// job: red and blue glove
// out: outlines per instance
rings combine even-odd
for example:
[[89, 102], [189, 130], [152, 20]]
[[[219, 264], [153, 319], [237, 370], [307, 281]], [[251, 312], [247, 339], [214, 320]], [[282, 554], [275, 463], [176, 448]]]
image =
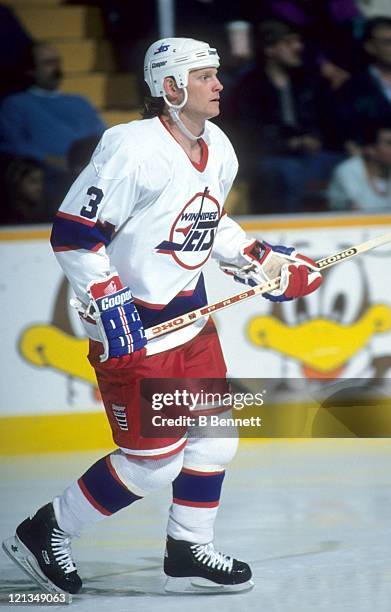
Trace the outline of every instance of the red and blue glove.
[[242, 250], [242, 257], [247, 263], [241, 267], [228, 264], [220, 263], [220, 267], [224, 272], [233, 276], [235, 280], [251, 286], [260, 285], [280, 276], [280, 284], [279, 288], [269, 293], [262, 294], [271, 301], [287, 301], [310, 294], [320, 286], [323, 280], [315, 261], [299, 253], [292, 247], [287, 247], [280, 245], [273, 245], [255, 240], [245, 246]]
[[94, 319], [99, 329], [105, 352], [100, 357], [101, 363], [113, 357], [117, 358], [130, 354], [136, 351], [143, 349], [147, 342], [143, 326], [138, 312], [134, 304], [130, 289], [123, 286], [118, 275], [112, 275], [103, 281], [93, 281], [88, 285], [87, 290], [91, 300], [86, 315]]

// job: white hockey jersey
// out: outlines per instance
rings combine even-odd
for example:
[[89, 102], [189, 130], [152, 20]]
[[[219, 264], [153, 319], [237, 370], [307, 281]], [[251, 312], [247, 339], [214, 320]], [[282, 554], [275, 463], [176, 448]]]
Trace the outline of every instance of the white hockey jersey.
[[[88, 305], [86, 287], [91, 281], [104, 279], [109, 273], [118, 272], [123, 284], [130, 287], [145, 329], [207, 304], [202, 270], [210, 256], [235, 264], [240, 256], [240, 248], [246, 240], [245, 232], [224, 212], [223, 206], [236, 174], [238, 165], [232, 145], [220, 128], [208, 121], [201, 141], [202, 157], [199, 164], [192, 162], [161, 119], [156, 117], [117, 126], [105, 132], [89, 164], [71, 187], [57, 214], [53, 228], [51, 242], [58, 260], [79, 299]], [[201, 330], [206, 321], [202, 320], [187, 327], [151, 341], [148, 345], [149, 355], [187, 342]], [[99, 340], [97, 327], [84, 321], [87, 333], [91, 338]]]

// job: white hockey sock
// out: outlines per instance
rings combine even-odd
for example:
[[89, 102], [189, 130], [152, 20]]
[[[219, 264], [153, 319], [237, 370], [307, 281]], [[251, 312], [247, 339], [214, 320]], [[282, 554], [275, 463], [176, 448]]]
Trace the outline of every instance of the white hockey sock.
[[[184, 452], [184, 464], [181, 472], [173, 482], [173, 502], [170, 508], [167, 529], [167, 533], [175, 539], [204, 544], [213, 541], [214, 533], [214, 525], [219, 505], [221, 490], [225, 472], [225, 467], [232, 459], [237, 451], [238, 441], [236, 437], [228, 438], [194, 437], [189, 439]], [[193, 434], [199, 436], [200, 432], [194, 430]]]
[[129, 505], [148, 494], [165, 486], [171, 482], [181, 469], [183, 458], [183, 451], [166, 459], [135, 459], [127, 456], [119, 450], [95, 462], [78, 481], [71, 484], [61, 496], [56, 497], [53, 501], [54, 510], [59, 527], [69, 534], [76, 536], [86, 527], [95, 523]]
[[221, 489], [225, 473], [224, 470], [212, 471], [208, 472], [184, 468], [173, 483], [173, 502], [170, 508], [167, 530], [168, 535], [178, 540], [184, 540], [202, 544], [213, 541], [213, 530], [219, 504]]
[[58, 496], [53, 499], [53, 505], [56, 518], [58, 524], [61, 529], [72, 536], [79, 536], [82, 529], [86, 526], [93, 525], [104, 517], [88, 500], [82, 492], [77, 482], [74, 482], [66, 488], [62, 495]]

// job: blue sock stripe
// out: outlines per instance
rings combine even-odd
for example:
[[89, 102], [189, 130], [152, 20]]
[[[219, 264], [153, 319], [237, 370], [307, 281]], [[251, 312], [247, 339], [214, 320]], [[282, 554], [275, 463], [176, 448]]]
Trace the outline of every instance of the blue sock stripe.
[[219, 474], [209, 474], [205, 473], [201, 475], [191, 474], [182, 471], [173, 482], [173, 496], [175, 499], [195, 502], [214, 502], [220, 499], [221, 490], [225, 472], [217, 473]]
[[113, 468], [111, 466], [109, 456], [101, 459], [87, 470], [80, 479], [82, 488], [84, 487], [89, 494], [90, 501], [99, 509], [104, 509], [108, 514], [112, 514], [136, 501], [141, 498], [130, 491], [115, 477]]

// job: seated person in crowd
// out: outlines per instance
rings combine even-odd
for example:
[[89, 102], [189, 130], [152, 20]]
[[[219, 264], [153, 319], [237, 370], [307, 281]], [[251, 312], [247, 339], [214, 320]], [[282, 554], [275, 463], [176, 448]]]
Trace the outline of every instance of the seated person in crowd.
[[367, 129], [363, 131], [362, 153], [342, 162], [334, 171], [328, 192], [330, 209], [339, 210], [391, 211], [391, 121], [378, 124], [367, 125]]
[[44, 164], [49, 195], [52, 199], [56, 199], [57, 183], [61, 181], [66, 168], [66, 157], [69, 149], [74, 141], [93, 135], [100, 136], [105, 129], [105, 125], [91, 104], [83, 96], [64, 93], [58, 90], [63, 76], [60, 55], [54, 47], [45, 43], [36, 43], [31, 47], [29, 73], [33, 84], [26, 90], [3, 98], [0, 103], [0, 152], [17, 156], [34, 159]]
[[368, 66], [354, 75], [339, 91], [336, 95], [336, 115], [338, 130], [342, 138], [342, 142], [349, 153], [354, 153], [356, 144], [360, 141], [362, 129], [370, 122], [378, 122], [384, 120], [391, 120], [391, 18], [383, 17], [377, 17], [367, 21], [363, 36], [363, 44], [369, 60]]
[[251, 207], [253, 213], [266, 212], [294, 212], [300, 209], [309, 184], [328, 182], [332, 169], [341, 157], [324, 147], [320, 125], [318, 93], [318, 84], [301, 70], [303, 59], [303, 42], [299, 34], [285, 23], [271, 20], [261, 23], [258, 32], [259, 51], [256, 64], [238, 80], [231, 98], [232, 127], [237, 129], [237, 146], [245, 161], [241, 164], [249, 169], [249, 179], [252, 186]]
[[10, 160], [4, 169], [3, 174], [1, 187], [3, 196], [0, 211], [0, 224], [41, 223], [49, 221], [49, 215], [46, 203], [44, 183], [44, 170], [40, 163], [30, 159], [17, 158], [13, 160]]
[[305, 62], [319, 69], [321, 75], [328, 81], [330, 89], [337, 90], [349, 76], [350, 70], [357, 62], [356, 46], [354, 32], [360, 19], [360, 12], [355, 0], [263, 0], [262, 2], [252, 3], [252, 14], [258, 17], [257, 22], [266, 19], [274, 19], [281, 20], [300, 30], [306, 41]]

